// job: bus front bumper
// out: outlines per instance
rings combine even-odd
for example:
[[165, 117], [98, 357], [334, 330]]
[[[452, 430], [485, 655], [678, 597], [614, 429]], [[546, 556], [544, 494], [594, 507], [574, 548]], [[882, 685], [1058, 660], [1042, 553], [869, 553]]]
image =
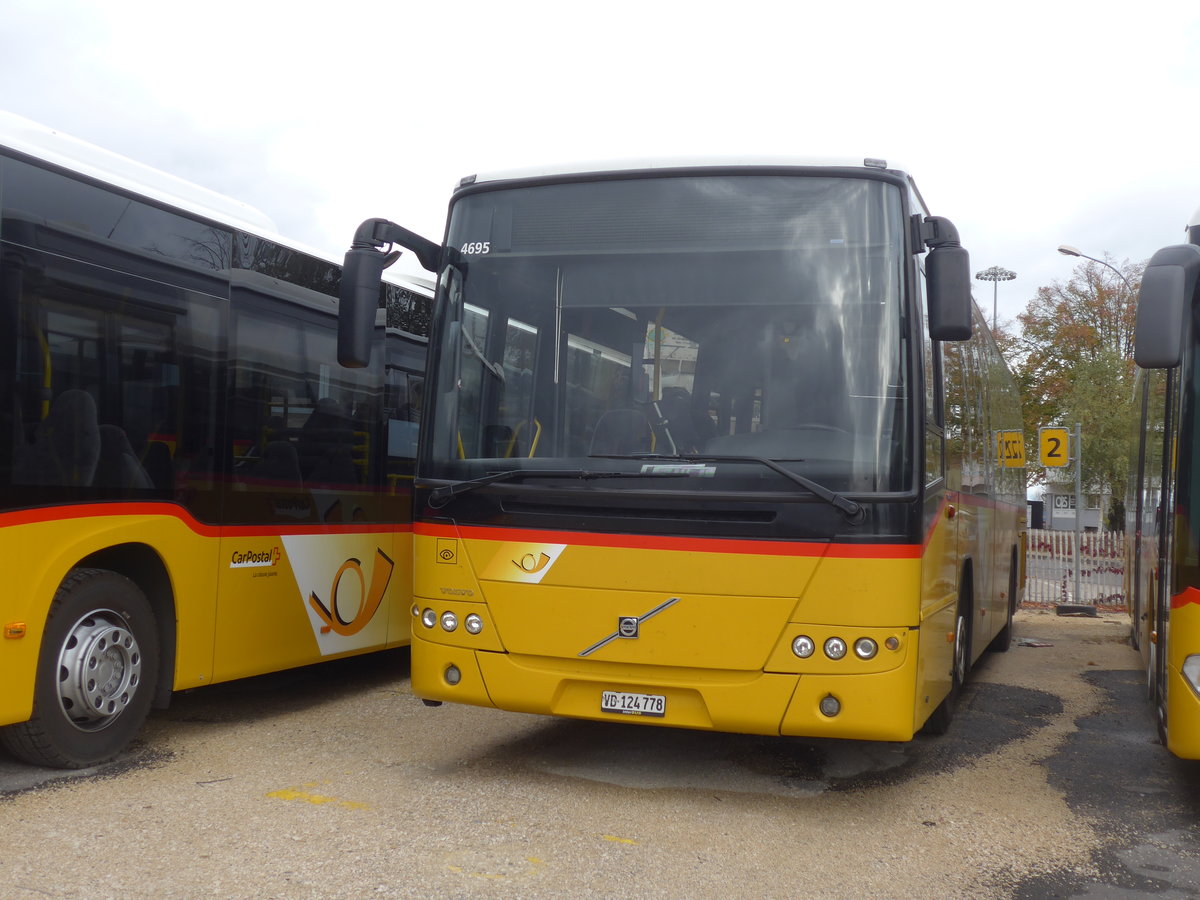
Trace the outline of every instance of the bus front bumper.
[[[421, 699], [493, 707], [511, 711], [596, 720], [753, 734], [894, 741], [909, 741], [914, 734], [915, 654], [909, 654], [901, 666], [883, 673], [838, 675], [747, 672], [609, 664], [587, 660], [564, 660], [467, 649], [426, 641], [414, 634], [412, 653], [412, 689]], [[600, 706], [604, 692], [663, 698], [663, 714], [604, 712]]]

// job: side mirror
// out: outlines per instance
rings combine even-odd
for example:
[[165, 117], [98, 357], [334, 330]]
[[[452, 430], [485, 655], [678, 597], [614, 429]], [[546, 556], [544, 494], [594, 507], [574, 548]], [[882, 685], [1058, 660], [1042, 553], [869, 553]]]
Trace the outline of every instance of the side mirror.
[[387, 254], [375, 249], [352, 249], [346, 253], [343, 265], [339, 293], [337, 353], [339, 364], [349, 368], [361, 368], [369, 365], [374, 326], [379, 302], [382, 274], [388, 262]]
[[972, 305], [969, 253], [959, 242], [958, 234], [953, 224], [943, 217], [927, 217], [921, 225], [923, 239], [931, 249], [926, 261], [927, 300], [930, 338], [939, 341], [958, 341], [970, 339], [972, 332]]
[[440, 246], [385, 219], [368, 219], [359, 226], [344, 260], [339, 291], [338, 360], [343, 367], [362, 368], [370, 364], [370, 349], [379, 301], [383, 270], [394, 261], [398, 254], [387, 254], [380, 248], [387, 244], [397, 244], [413, 251], [422, 266], [432, 272], [436, 272]]
[[1190, 334], [1188, 313], [1200, 274], [1200, 246], [1186, 244], [1163, 248], [1155, 253], [1143, 274], [1136, 315], [1134, 346], [1135, 363], [1143, 369], [1164, 369], [1177, 367], [1182, 360], [1186, 334]]

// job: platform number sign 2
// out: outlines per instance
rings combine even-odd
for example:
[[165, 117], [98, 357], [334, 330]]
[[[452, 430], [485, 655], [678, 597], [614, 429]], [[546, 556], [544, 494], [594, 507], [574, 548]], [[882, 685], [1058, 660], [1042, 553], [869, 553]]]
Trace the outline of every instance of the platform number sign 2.
[[1066, 467], [1071, 463], [1070, 451], [1070, 434], [1069, 429], [1062, 427], [1041, 427], [1039, 433], [1040, 463], [1046, 467]]

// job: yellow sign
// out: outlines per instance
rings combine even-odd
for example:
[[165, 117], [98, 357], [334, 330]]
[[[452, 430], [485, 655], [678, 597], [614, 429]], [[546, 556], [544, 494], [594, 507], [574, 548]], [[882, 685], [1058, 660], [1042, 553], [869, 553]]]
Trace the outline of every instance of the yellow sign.
[[998, 431], [997, 436], [997, 458], [1001, 466], [1008, 468], [1025, 468], [1025, 454], [1023, 432], [1019, 431]]
[[1070, 432], [1068, 428], [1062, 427], [1043, 427], [1039, 429], [1040, 463], [1046, 467], [1067, 467], [1070, 463]]

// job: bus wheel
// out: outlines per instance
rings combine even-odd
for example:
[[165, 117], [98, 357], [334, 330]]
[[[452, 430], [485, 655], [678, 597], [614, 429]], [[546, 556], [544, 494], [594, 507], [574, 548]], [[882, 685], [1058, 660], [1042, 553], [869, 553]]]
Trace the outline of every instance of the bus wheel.
[[1166, 675], [1164, 669], [1159, 666], [1159, 656], [1160, 648], [1157, 642], [1151, 642], [1149, 650], [1149, 659], [1147, 671], [1147, 698], [1151, 703], [1155, 719], [1157, 734], [1160, 742], [1164, 747], [1168, 747], [1167, 692]]
[[1009, 589], [1006, 619], [1005, 625], [989, 644], [987, 649], [992, 652], [1006, 652], [1010, 649], [1013, 637], [1013, 620], [1017, 604], [1016, 567], [1016, 555], [1014, 551], [1010, 567]]
[[150, 708], [158, 675], [159, 645], [152, 610], [142, 591], [130, 579], [109, 570], [83, 568], [74, 570], [59, 587], [46, 624], [36, 676], [32, 719], [0, 730], [0, 739], [12, 754], [31, 763], [62, 768], [81, 768], [107, 761], [121, 752], [142, 726]]
[[1158, 738], [1163, 747], [1168, 747], [1168, 732], [1167, 713], [1165, 691], [1160, 689], [1154, 705]]
[[1155, 643], [1151, 642], [1148, 647], [1146, 677], [1146, 699], [1152, 703], [1156, 702], [1158, 692], [1157, 679], [1157, 647]]
[[969, 633], [965, 607], [960, 604], [956, 624], [951, 677], [951, 686], [948, 694], [928, 718], [921, 730], [925, 734], [937, 736], [947, 732], [953, 720], [958, 699], [966, 676], [968, 665], [968, 649]]

